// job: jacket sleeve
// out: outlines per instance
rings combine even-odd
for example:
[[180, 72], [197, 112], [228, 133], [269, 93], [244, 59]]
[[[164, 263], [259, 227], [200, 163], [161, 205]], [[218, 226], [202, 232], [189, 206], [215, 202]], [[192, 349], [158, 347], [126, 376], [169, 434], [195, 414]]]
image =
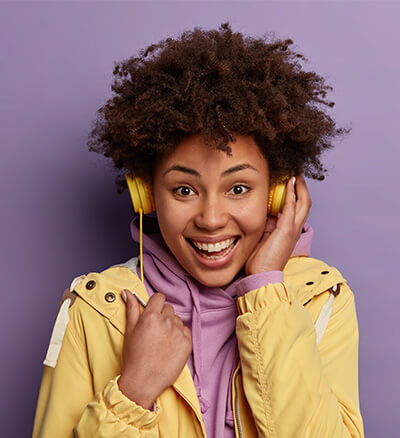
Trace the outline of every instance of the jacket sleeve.
[[81, 318], [76, 303], [69, 308], [69, 319], [62, 342], [62, 344], [55, 367], [44, 366], [34, 422], [33, 433], [33, 438], [75, 437], [86, 438], [118, 437], [133, 438], [158, 438], [158, 422], [161, 411], [158, 400], [155, 413], [145, 409], [128, 398], [119, 390], [118, 383], [119, 375], [108, 381], [103, 390], [95, 393], [93, 389], [93, 380], [87, 355], [87, 351]]
[[[237, 302], [239, 313], [236, 325], [236, 331], [242, 369], [244, 391], [255, 420], [259, 437], [280, 438], [302, 437], [313, 438], [364, 437], [363, 423], [359, 405], [358, 384], [358, 345], [359, 335], [354, 296], [347, 283], [341, 284], [340, 293], [334, 298], [332, 312], [324, 334], [319, 344], [316, 343], [316, 332], [310, 313], [291, 292], [289, 285], [282, 281], [268, 284], [250, 291], [239, 297]], [[326, 298], [330, 293], [325, 290]]]

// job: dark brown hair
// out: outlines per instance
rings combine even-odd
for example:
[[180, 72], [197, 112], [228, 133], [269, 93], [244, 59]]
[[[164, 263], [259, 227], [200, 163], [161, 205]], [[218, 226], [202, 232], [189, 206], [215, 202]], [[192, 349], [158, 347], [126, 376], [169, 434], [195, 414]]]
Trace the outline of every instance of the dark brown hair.
[[303, 174], [314, 179], [323, 180], [325, 171], [319, 157], [324, 151], [333, 147], [331, 140], [335, 137], [348, 133], [349, 129], [337, 129], [334, 121], [321, 107], [334, 107], [334, 102], [326, 100], [327, 91], [332, 89], [321, 76], [302, 70], [301, 61], [308, 61], [305, 57], [290, 48], [293, 43], [291, 39], [281, 40], [270, 37], [257, 38], [245, 37], [240, 32], [232, 32], [229, 21], [220, 25], [219, 29], [206, 31], [196, 26], [193, 31], [184, 31], [178, 39], [166, 38], [139, 51], [138, 55], [115, 64], [112, 91], [116, 94], [99, 109], [88, 140], [89, 150], [111, 157], [118, 174], [116, 182], [120, 194], [127, 186], [123, 175], [130, 170], [151, 181], [153, 177], [155, 160], [158, 156], [171, 153], [185, 136], [199, 132], [208, 146], [231, 153], [228, 141], [235, 142], [235, 133], [252, 136], [268, 160], [271, 183], [287, 175]]

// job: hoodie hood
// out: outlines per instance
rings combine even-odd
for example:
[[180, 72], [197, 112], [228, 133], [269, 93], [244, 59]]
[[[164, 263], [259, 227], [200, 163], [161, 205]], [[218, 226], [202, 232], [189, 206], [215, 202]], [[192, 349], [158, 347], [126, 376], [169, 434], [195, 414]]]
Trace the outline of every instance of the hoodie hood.
[[[243, 268], [225, 290], [219, 287], [209, 287], [202, 284], [192, 277], [178, 262], [166, 244], [161, 234], [155, 212], [143, 217], [143, 282], [150, 297], [156, 291], [162, 292], [166, 297], [166, 302], [173, 306], [176, 314], [180, 316], [184, 324], [191, 329], [193, 349], [187, 363], [193, 378], [208, 436], [225, 436], [226, 433], [231, 434], [225, 428], [233, 428], [233, 417], [231, 399], [231, 379], [239, 359], [235, 333], [236, 320], [238, 313], [236, 305], [236, 297], [243, 294], [240, 281], [246, 277]], [[314, 232], [307, 222], [291, 256], [310, 256], [310, 250]], [[130, 224], [131, 234], [134, 241], [140, 244], [139, 214], [135, 214]], [[137, 269], [137, 275], [141, 279], [139, 254]]]

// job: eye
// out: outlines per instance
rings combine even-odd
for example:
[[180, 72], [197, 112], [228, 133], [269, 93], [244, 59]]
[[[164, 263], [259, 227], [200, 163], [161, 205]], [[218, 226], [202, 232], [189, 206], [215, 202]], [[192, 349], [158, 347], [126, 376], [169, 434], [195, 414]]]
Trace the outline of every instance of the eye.
[[[248, 190], [249, 190], [249, 187], [246, 186], [242, 184], [238, 184], [234, 186], [230, 189], [233, 190], [239, 188], [245, 188], [247, 192]], [[239, 191], [235, 191], [234, 194], [238, 195], [242, 195], [246, 192], [243, 192], [243, 190]]]
[[[188, 192], [193, 189], [189, 188], [191, 187], [185, 186], [180, 186], [173, 189], [173, 191], [174, 194], [177, 194], [181, 196], [188, 196], [189, 194]], [[182, 191], [181, 193], [177, 192], [181, 189], [182, 189]]]

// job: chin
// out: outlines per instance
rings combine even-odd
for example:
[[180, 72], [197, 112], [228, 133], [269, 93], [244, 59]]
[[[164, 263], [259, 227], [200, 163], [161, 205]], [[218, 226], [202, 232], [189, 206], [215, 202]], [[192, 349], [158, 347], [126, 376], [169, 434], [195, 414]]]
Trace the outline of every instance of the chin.
[[214, 275], [210, 275], [210, 273], [205, 273], [202, 275], [197, 275], [191, 274], [193, 278], [195, 278], [198, 282], [207, 287], [219, 287], [224, 289], [230, 285], [241, 271], [237, 273], [234, 272], [230, 274], [222, 274], [215, 273]]

